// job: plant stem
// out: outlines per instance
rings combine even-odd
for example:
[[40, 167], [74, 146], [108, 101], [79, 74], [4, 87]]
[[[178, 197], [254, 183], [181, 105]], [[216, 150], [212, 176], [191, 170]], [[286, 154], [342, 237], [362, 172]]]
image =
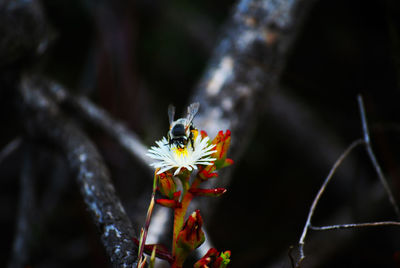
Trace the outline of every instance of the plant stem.
[[[191, 192], [187, 190], [185, 191], [184, 189], [183, 193], [183, 197], [181, 202], [182, 206], [179, 208], [175, 208], [174, 213], [174, 219], [173, 238], [172, 251], [172, 255], [175, 256], [177, 237], [183, 226], [184, 222], [185, 215], [189, 205], [194, 196]], [[190, 189], [194, 189], [198, 188], [198, 187], [202, 181], [199, 177], [195, 177], [197, 178], [195, 179], [190, 187]]]
[[150, 225], [151, 217], [153, 212], [155, 201], [155, 197], [157, 182], [157, 175], [158, 169], [154, 172], [153, 189], [150, 204], [148, 209], [146, 218], [145, 227], [143, 228], [142, 229], [139, 246], [137, 268], [139, 268], [142, 260], [142, 256], [144, 252], [144, 249], [148, 231]]

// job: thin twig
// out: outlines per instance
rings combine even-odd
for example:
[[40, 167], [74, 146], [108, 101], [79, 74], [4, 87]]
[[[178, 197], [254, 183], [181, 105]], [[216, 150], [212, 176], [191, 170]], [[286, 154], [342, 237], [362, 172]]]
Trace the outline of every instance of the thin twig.
[[145, 245], [148, 232], [150, 225], [152, 215], [154, 208], [155, 202], [155, 198], [157, 186], [157, 178], [156, 174], [157, 170], [156, 171], [154, 177], [152, 194], [146, 217], [145, 226], [142, 230], [140, 239], [138, 257], [139, 262], [138, 260], [137, 268], [139, 268], [140, 263], [142, 259], [142, 257], [144, 250]]
[[400, 220], [400, 211], [398, 206], [393, 195], [385, 177], [372, 149], [369, 132], [367, 124], [366, 116], [363, 102], [362, 97], [361, 95], [358, 95], [357, 99], [358, 101], [361, 119], [362, 123], [363, 133], [364, 140], [366, 145], [366, 149], [369, 156], [381, 182], [388, 196], [389, 200], [392, 205], [394, 209], [398, 219]]
[[0, 162], [1, 164], [4, 160], [6, 158], [20, 147], [22, 139], [20, 138], [22, 137], [17, 137], [7, 144], [0, 152]]
[[372, 148], [367, 123], [363, 101], [361, 95], [358, 95], [358, 101], [362, 123], [363, 135], [363, 139], [353, 142], [349, 147], [336, 162], [323, 184], [314, 200], [309, 212], [307, 220], [303, 230], [303, 232], [299, 241], [299, 259], [296, 265], [297, 268], [305, 257], [304, 252], [304, 243], [308, 229], [317, 230], [329, 230], [355, 228], [363, 227], [386, 226], [390, 225], [395, 226], [400, 226], [400, 222], [389, 221], [368, 223], [350, 224], [334, 225], [317, 227], [311, 225], [311, 219], [313, 215], [320, 198], [325, 190], [327, 185], [331, 179], [337, 168], [348, 154], [359, 144], [364, 143], [368, 154], [380, 180], [386, 191], [390, 201], [399, 219], [400, 219], [400, 212], [392, 193], [374, 154]]
[[302, 234], [299, 241], [299, 250], [300, 256], [298, 262], [297, 261], [296, 267], [300, 267], [299, 266], [301, 262], [305, 257], [303, 248], [305, 243], [305, 239], [307, 234], [307, 232], [311, 225], [311, 219], [313, 215], [317, 205], [320, 199], [332, 177], [338, 168], [344, 160], [355, 147], [359, 145], [364, 143], [364, 140], [360, 139], [358, 139], [351, 144], [340, 156], [333, 166], [321, 187], [312, 204], [310, 208], [305, 226], [304, 226]]
[[321, 226], [317, 226], [309, 225], [309, 228], [313, 230], [319, 230], [319, 231], [323, 230], [327, 230], [346, 229], [354, 228], [369, 227], [388, 226], [400, 226], [400, 222], [392, 221], [384, 221], [380, 222], [361, 223], [341, 224], [337, 225]]

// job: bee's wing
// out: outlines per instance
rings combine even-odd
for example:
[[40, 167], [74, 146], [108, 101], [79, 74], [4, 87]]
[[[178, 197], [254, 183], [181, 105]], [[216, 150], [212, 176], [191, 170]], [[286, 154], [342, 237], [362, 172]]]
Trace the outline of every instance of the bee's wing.
[[195, 102], [197, 103], [192, 103], [192, 104], [188, 106], [187, 116], [186, 120], [187, 118], [187, 122], [188, 126], [190, 124], [197, 113], [199, 109], [200, 105], [199, 102]]
[[175, 110], [175, 105], [174, 107], [171, 103], [168, 107], [168, 114], [170, 126], [171, 126], [174, 120]]

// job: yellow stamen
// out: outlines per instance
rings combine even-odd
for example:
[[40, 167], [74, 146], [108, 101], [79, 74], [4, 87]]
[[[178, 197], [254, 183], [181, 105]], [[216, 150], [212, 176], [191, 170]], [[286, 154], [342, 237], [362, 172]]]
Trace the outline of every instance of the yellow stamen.
[[182, 148], [179, 148], [176, 147], [172, 148], [172, 149], [174, 153], [175, 154], [179, 157], [186, 157], [188, 155], [188, 151], [186, 147]]

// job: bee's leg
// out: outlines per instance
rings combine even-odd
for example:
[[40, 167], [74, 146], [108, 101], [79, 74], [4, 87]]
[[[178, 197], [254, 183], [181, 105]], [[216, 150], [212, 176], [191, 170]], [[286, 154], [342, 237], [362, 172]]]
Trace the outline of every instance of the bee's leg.
[[171, 138], [169, 132], [167, 134], [167, 139], [168, 143], [167, 143], [170, 147], [172, 143]]
[[190, 131], [189, 140], [190, 142], [193, 150], [195, 150], [194, 145], [193, 137], [193, 133], [191, 132]]
[[168, 146], [169, 144], [170, 148], [173, 143], [172, 139], [170, 139], [169, 135], [168, 137]]

